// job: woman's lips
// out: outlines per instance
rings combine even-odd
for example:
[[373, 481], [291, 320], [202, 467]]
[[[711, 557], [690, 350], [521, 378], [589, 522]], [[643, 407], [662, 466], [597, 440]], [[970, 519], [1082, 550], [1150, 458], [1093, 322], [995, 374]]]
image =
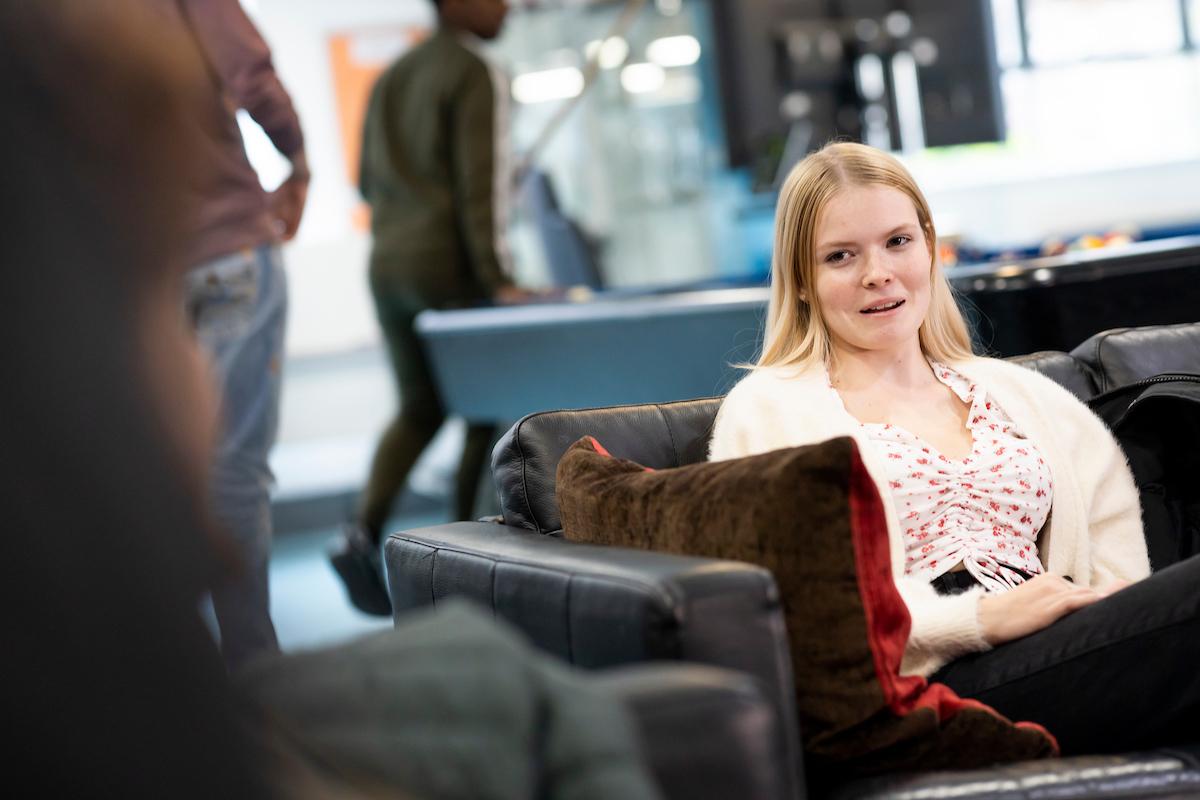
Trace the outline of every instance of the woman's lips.
[[886, 316], [898, 312], [902, 307], [906, 301], [902, 299], [890, 300], [880, 302], [859, 311], [859, 313], [872, 316]]

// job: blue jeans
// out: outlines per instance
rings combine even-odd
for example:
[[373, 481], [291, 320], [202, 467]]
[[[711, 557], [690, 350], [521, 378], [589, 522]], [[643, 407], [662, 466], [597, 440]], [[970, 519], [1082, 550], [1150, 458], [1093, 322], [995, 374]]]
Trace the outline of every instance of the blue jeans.
[[277, 436], [287, 298], [286, 282], [279, 247], [266, 245], [213, 260], [190, 271], [186, 280], [187, 309], [198, 337], [210, 355], [219, 384], [221, 429], [211, 481], [212, 507], [217, 521], [234, 541], [242, 557], [244, 569], [212, 589], [213, 607], [220, 631], [223, 656], [232, 670], [251, 657], [279, 651], [276, 635], [269, 614], [268, 564], [271, 542], [270, 491], [274, 481], [267, 458]]

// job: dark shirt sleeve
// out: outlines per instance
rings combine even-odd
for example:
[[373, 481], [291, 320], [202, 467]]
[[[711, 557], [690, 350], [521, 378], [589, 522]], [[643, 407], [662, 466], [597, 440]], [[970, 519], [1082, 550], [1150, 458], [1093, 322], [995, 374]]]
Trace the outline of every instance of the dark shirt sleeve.
[[304, 142], [300, 123], [290, 98], [276, 74], [268, 46], [237, 0], [178, 0], [184, 15], [202, 49], [208, 63], [233, 106], [245, 110], [264, 131], [278, 150], [293, 161], [304, 152]]
[[494, 184], [495, 178], [495, 99], [492, 81], [485, 64], [477, 63], [467, 76], [455, 97], [452, 125], [452, 140], [455, 205], [476, 277], [490, 292], [512, 283], [501, 268], [496, 251], [495, 208]]

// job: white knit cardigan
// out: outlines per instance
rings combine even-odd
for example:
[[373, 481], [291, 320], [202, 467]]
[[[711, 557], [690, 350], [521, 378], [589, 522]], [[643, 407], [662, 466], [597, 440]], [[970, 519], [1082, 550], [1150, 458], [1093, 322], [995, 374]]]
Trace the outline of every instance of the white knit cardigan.
[[[1116, 579], [1137, 580], [1149, 574], [1149, 563], [1140, 515], [1139, 497], [1125, 457], [1104, 423], [1067, 390], [1035, 371], [996, 359], [976, 358], [948, 364], [986, 391], [1040, 451], [1054, 480], [1051, 514], [1038, 537], [1039, 557], [1049, 572], [1071, 577], [1075, 583], [1100, 588]], [[754, 369], [733, 388], [719, 409], [710, 446], [709, 460], [731, 459], [781, 448], [811, 444], [842, 436], [855, 438], [864, 463], [885, 503], [894, 578], [913, 620], [902, 664], [902, 673], [927, 676], [961, 654], [990, 649], [982, 635], [977, 612], [982, 586], [956, 596], [939, 596], [928, 582], [905, 576], [902, 535], [883, 462], [828, 381], [824, 370], [773, 367]]]

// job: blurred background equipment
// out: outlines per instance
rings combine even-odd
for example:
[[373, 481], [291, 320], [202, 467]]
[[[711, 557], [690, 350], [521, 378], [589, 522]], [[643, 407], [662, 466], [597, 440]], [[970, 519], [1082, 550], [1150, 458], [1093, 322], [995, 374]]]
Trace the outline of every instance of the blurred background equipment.
[[585, 234], [576, 221], [562, 213], [550, 176], [540, 170], [531, 169], [521, 182], [522, 196], [539, 231], [549, 272], [550, 285], [560, 287], [584, 287], [595, 290], [604, 288], [604, 282], [600, 271], [598, 253], [599, 245]]
[[734, 166], [754, 165], [762, 188], [777, 188], [780, 177], [805, 153], [836, 137], [858, 140], [883, 149], [913, 152], [929, 147], [1004, 140], [1005, 129], [990, 0], [711, 0], [729, 162]]

